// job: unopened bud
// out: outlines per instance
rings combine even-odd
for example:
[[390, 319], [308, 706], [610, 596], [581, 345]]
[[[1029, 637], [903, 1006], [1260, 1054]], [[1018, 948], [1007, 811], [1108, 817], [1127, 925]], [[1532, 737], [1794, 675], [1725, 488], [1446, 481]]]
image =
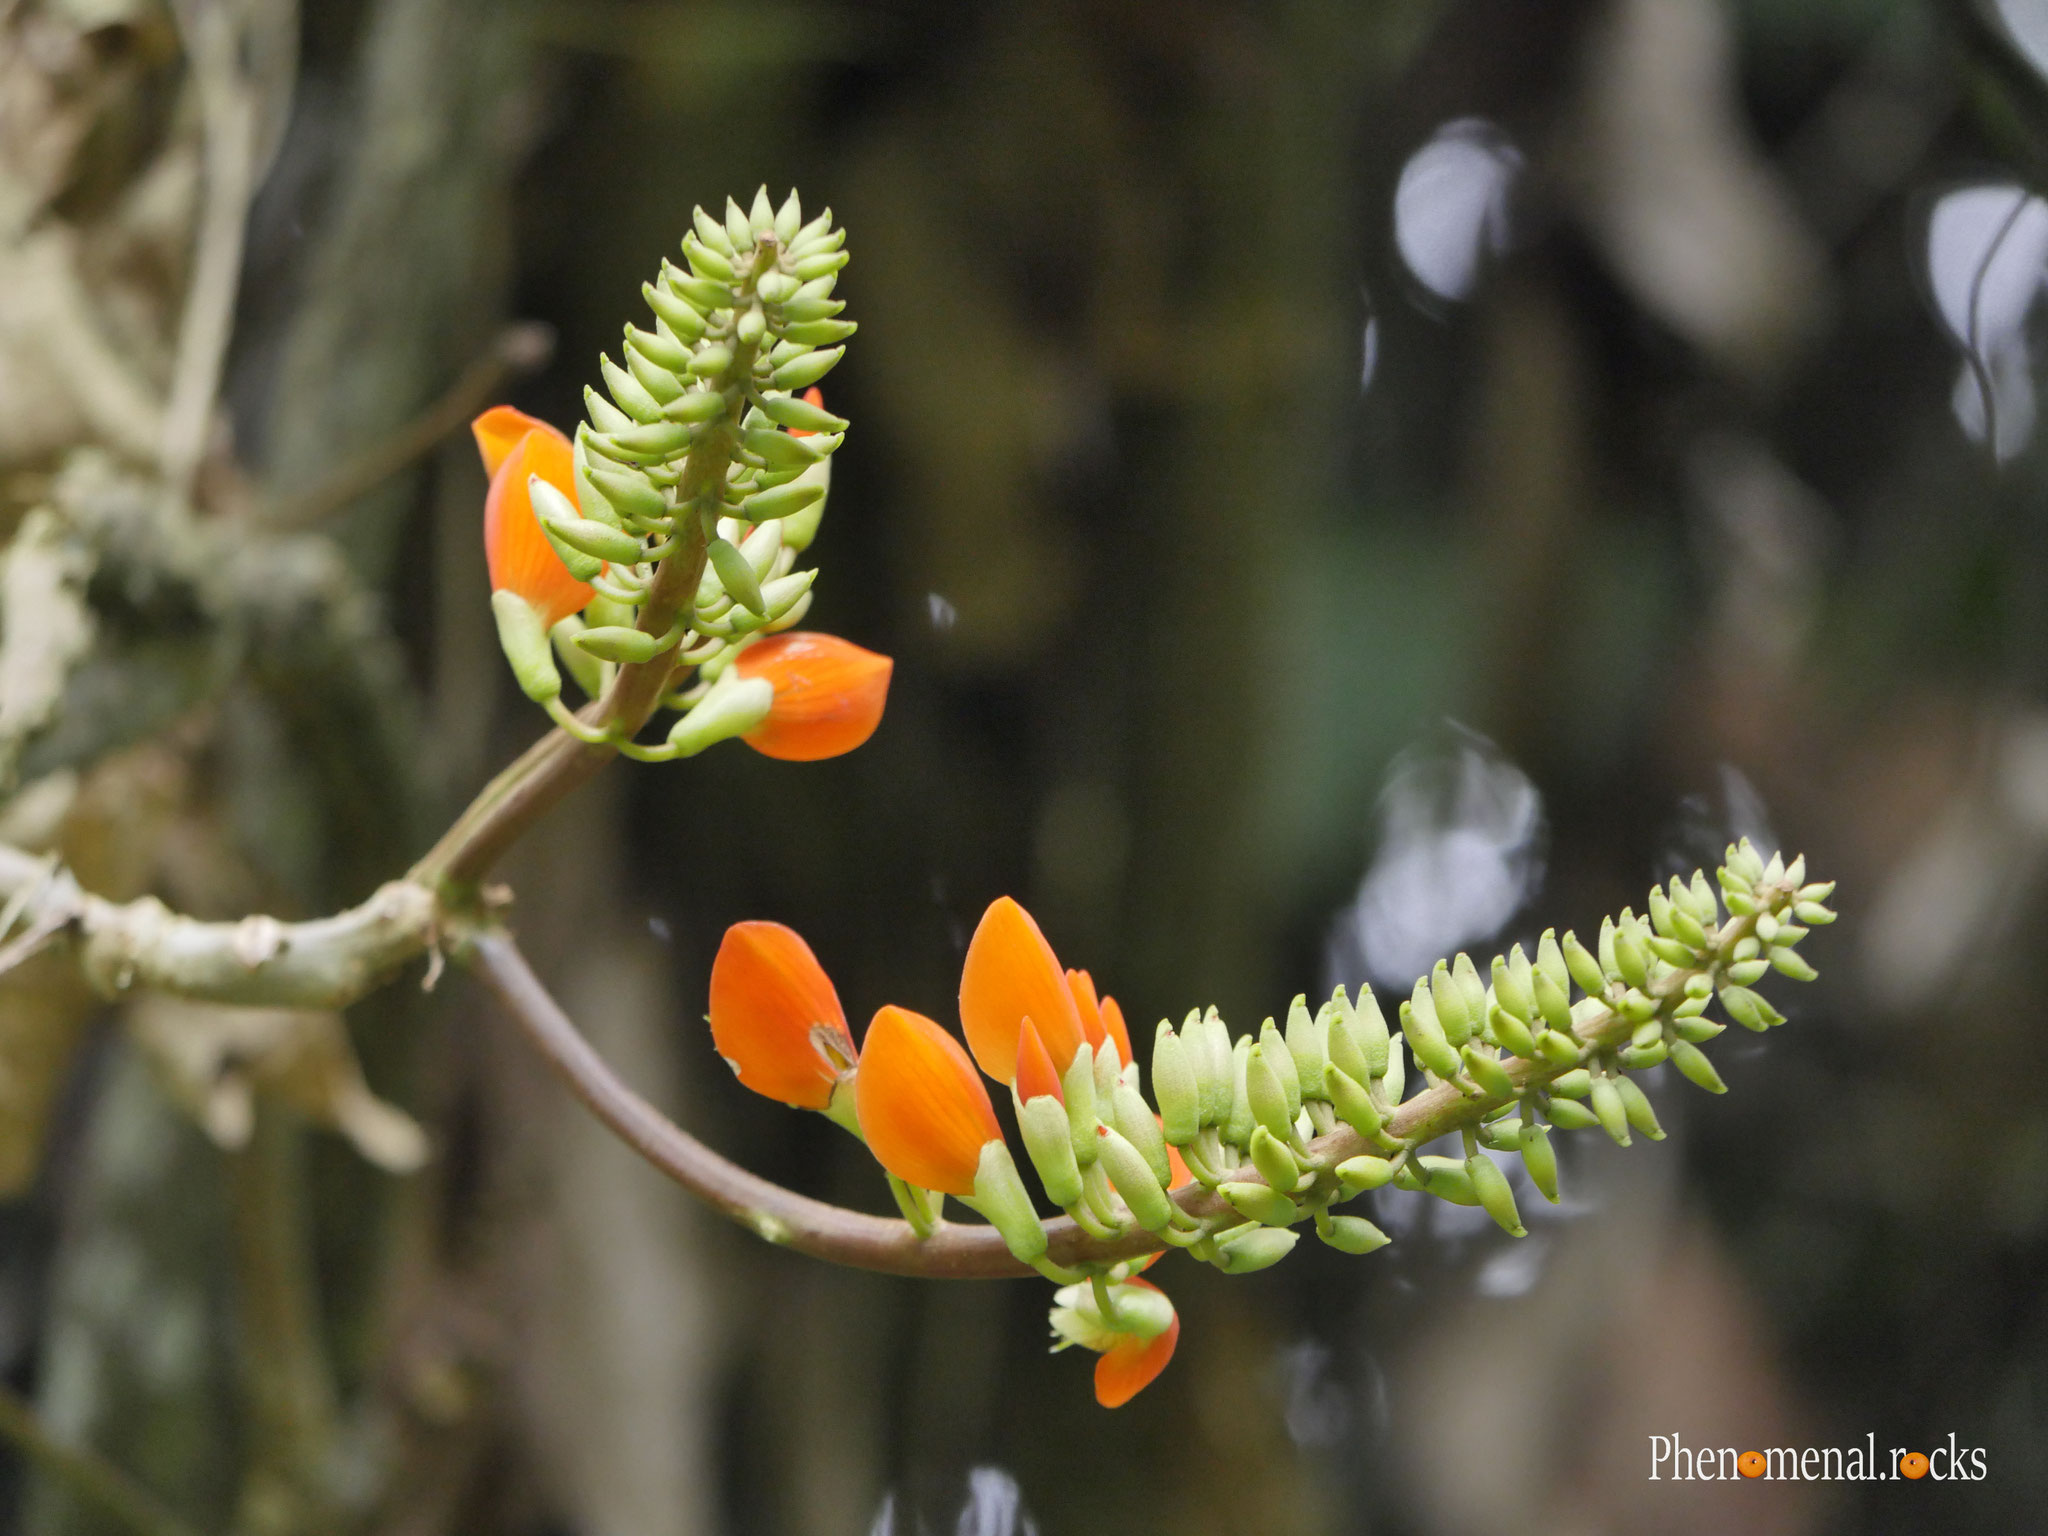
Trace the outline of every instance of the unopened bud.
[[1218, 1245], [1217, 1267], [1227, 1274], [1238, 1275], [1250, 1273], [1269, 1267], [1287, 1256], [1300, 1236], [1294, 1230], [1263, 1226], [1254, 1228]]
[[500, 644], [522, 691], [536, 703], [547, 704], [560, 697], [561, 682], [546, 631], [542, 627], [540, 616], [523, 597], [507, 588], [492, 592], [492, 608]]
[[1050, 1201], [1063, 1209], [1074, 1206], [1082, 1199], [1083, 1185], [1064, 1105], [1050, 1093], [1017, 1104], [1018, 1125], [1029, 1157]]
[[1361, 1135], [1370, 1138], [1379, 1132], [1384, 1120], [1365, 1087], [1333, 1062], [1326, 1065], [1324, 1073], [1324, 1096], [1331, 1103], [1340, 1119]]
[[1280, 1139], [1276, 1138], [1262, 1125], [1252, 1131], [1248, 1151], [1254, 1167], [1265, 1180], [1276, 1189], [1291, 1193], [1300, 1181], [1300, 1170], [1290, 1150]]
[[1597, 960], [1577, 939], [1573, 932], [1567, 931], [1560, 943], [1560, 948], [1571, 977], [1587, 995], [1598, 997], [1604, 995], [1606, 982], [1604, 970]]
[[1116, 1125], [1125, 1138], [1140, 1152], [1162, 1189], [1172, 1184], [1171, 1166], [1164, 1137], [1158, 1120], [1138, 1089], [1131, 1083], [1119, 1081], [1114, 1090], [1111, 1101]]
[[1690, 1081], [1708, 1092], [1718, 1094], [1727, 1092], [1726, 1086], [1709, 1058], [1695, 1044], [1682, 1040], [1670, 1047], [1670, 1062]]
[[1516, 1237], [1526, 1236], [1526, 1229], [1521, 1220], [1510, 1184], [1500, 1167], [1485, 1153], [1475, 1151], [1466, 1158], [1466, 1172], [1481, 1207], [1509, 1234]]
[[1371, 1155], [1363, 1155], [1340, 1162], [1334, 1171], [1347, 1195], [1353, 1195], [1382, 1187], [1394, 1177], [1394, 1165], [1390, 1159]]
[[1607, 1076], [1594, 1078], [1590, 1096], [1591, 1107], [1601, 1126], [1616, 1143], [1625, 1147], [1631, 1144], [1626, 1106], [1617, 1089], [1615, 1079]]
[[1544, 1128], [1531, 1122], [1524, 1122], [1519, 1135], [1519, 1150], [1532, 1182], [1551, 1204], [1558, 1203], [1557, 1163], [1555, 1151]]
[[1323, 1068], [1328, 1059], [1327, 1019], [1311, 1016], [1304, 996], [1298, 994], [1290, 1004], [1285, 1033], [1285, 1044], [1297, 1074], [1297, 1097], [1301, 1102], [1321, 1098], [1323, 1094]]
[[773, 688], [766, 678], [741, 679], [735, 671], [727, 671], [701, 700], [674, 723], [667, 740], [680, 756], [692, 756], [719, 742], [745, 734], [765, 719], [773, 703]]
[[1476, 1030], [1479, 1020], [1468, 1012], [1467, 1002], [1449, 967], [1440, 959], [1433, 968], [1429, 978], [1429, 991], [1436, 1019], [1447, 1042], [1453, 1049], [1463, 1046]]
[[1362, 1217], [1339, 1215], [1328, 1218], [1317, 1230], [1321, 1240], [1342, 1252], [1354, 1255], [1368, 1254], [1386, 1245], [1392, 1240], [1372, 1222]]
[[588, 653], [602, 660], [625, 664], [639, 664], [651, 660], [661, 650], [660, 637], [626, 626], [606, 625], [588, 628], [573, 637], [573, 643]]
[[[1264, 1041], [1251, 1048], [1246, 1067], [1246, 1089], [1252, 1116], [1260, 1126], [1283, 1141], [1291, 1138], [1294, 1116], [1290, 1111], [1286, 1094], [1278, 1074], [1267, 1059]], [[1291, 1061], [1286, 1058], [1283, 1045], [1281, 1055], [1291, 1070]]]
[[1664, 1139], [1665, 1134], [1645, 1093], [1634, 1080], [1620, 1075], [1612, 1080], [1629, 1124], [1653, 1141]]
[[1246, 1181], [1221, 1183], [1219, 1191], [1232, 1207], [1246, 1218], [1270, 1227], [1288, 1227], [1300, 1218], [1300, 1210], [1292, 1199], [1264, 1183]]
[[1112, 1183], [1140, 1225], [1153, 1232], [1163, 1231], [1171, 1222], [1172, 1204], [1145, 1156], [1117, 1129], [1104, 1125], [1097, 1128], [1099, 1156]]
[[1028, 1265], [1047, 1253], [1048, 1239], [1006, 1145], [1001, 1139], [988, 1141], [982, 1148], [974, 1184], [974, 1206], [999, 1232], [1013, 1255]]

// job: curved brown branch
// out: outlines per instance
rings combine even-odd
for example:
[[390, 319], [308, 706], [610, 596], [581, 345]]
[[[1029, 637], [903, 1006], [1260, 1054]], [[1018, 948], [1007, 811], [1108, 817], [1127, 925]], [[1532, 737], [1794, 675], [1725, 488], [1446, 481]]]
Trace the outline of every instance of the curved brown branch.
[[[797, 1194], [733, 1164], [696, 1140], [618, 1078], [540, 982], [510, 935], [493, 929], [469, 938], [463, 955], [564, 1083], [597, 1117], [655, 1168], [725, 1215], [770, 1242], [831, 1262], [906, 1276], [957, 1279], [1021, 1277], [1030, 1273], [990, 1227], [948, 1225], [921, 1241], [905, 1222], [857, 1213]], [[1386, 1132], [1418, 1146], [1479, 1118], [1499, 1100], [1466, 1096], [1448, 1085], [1422, 1091], [1395, 1110]], [[1067, 1266], [1135, 1257], [1163, 1246], [1144, 1230], [1107, 1242], [1093, 1240], [1064, 1217], [1046, 1221], [1052, 1261]], [[1376, 1148], [1346, 1127], [1311, 1142], [1311, 1151], [1328, 1165]], [[1191, 1216], [1235, 1219], [1220, 1197], [1192, 1184], [1173, 1197]], [[1607, 1043], [1626, 1023], [1613, 1016], [1581, 1028], [1581, 1038]], [[1518, 1062], [1508, 1073], [1515, 1079], [1555, 1076], [1557, 1070]], [[1246, 1167], [1232, 1177], [1257, 1181], [1256, 1171]]]

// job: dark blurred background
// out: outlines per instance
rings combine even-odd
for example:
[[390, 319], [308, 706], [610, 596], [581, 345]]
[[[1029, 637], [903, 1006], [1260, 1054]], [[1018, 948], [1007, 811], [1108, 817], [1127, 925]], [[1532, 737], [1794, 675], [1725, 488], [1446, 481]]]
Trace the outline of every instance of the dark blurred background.
[[[138, 1003], [108, 1014], [47, 956], [0, 982], [0, 1367], [61, 1437], [94, 1443], [204, 1530], [613, 1536], [1074, 1533], [2026, 1531], [2048, 1497], [2048, 1058], [2039, 985], [2048, 835], [2048, 532], [2033, 369], [2048, 228], [2048, 11], [2025, 0], [1045, 1], [1041, 3], [392, 0], [10, 0], [0, 15], [0, 534], [85, 544], [84, 637], [37, 692], [24, 586], [0, 584], [0, 838], [60, 850], [94, 888], [218, 916], [328, 912], [403, 870], [487, 775], [539, 733], [487, 630], [475, 455], [459, 429], [410, 462], [399, 444], [465, 378], [565, 426], [694, 204], [793, 186], [848, 227], [850, 354], [825, 387], [847, 417], [810, 623], [897, 658], [888, 718], [860, 753], [800, 767], [728, 748], [680, 767], [611, 769], [507, 862], [519, 934], [614, 1065], [723, 1152], [807, 1192], [885, 1210], [873, 1165], [830, 1126], [743, 1093], [714, 1059], [701, 1023], [709, 958], [729, 921], [777, 918], [809, 937], [857, 1024], [885, 1001], [950, 1018], [964, 940], [987, 900], [1013, 893], [1135, 1025], [1215, 1002], [1240, 1032], [1341, 980], [1403, 989], [1434, 958], [1597, 920], [1742, 833], [1805, 851], [1842, 909], [1781, 1032], [1723, 1039], [1724, 1100], [1656, 1082], [1665, 1144], [1569, 1146], [1565, 1198], [1518, 1244], [1462, 1209], [1379, 1200], [1394, 1247], [1358, 1260], [1313, 1245], [1252, 1280], [1162, 1265], [1186, 1325], [1169, 1373], [1124, 1411], [1093, 1406], [1084, 1358], [1048, 1355], [1043, 1284], [915, 1284], [813, 1265], [716, 1223], [586, 1120], [464, 978], [399, 986], [318, 1027]], [[150, 509], [186, 291], [212, 240], [231, 249], [223, 414], [190, 467], [192, 523], [247, 543], [233, 584], [207, 577]], [[1972, 1483], [1650, 1482], [1650, 1435], [1690, 1446], [1982, 1447], [1988, 1476]], [[0, 1484], [7, 1527], [46, 1536], [120, 1528], [17, 1463]], [[552, 327], [552, 360], [526, 373], [493, 362], [510, 319]]]

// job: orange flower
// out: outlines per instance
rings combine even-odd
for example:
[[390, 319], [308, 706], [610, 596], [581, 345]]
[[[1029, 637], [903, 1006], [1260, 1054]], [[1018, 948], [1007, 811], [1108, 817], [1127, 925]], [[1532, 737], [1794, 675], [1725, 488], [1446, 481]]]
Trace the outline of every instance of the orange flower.
[[1065, 974], [1079, 1014], [1085, 1036], [1093, 1046], [1099, 1046], [1105, 1038], [1115, 1041], [1121, 1063], [1127, 1064], [1133, 1060], [1129, 1036], [1119, 1005], [1109, 996], [1098, 997], [1089, 971], [1069, 969]]
[[[1100, 1405], [1112, 1409], [1124, 1405], [1163, 1371], [1174, 1353], [1181, 1328], [1177, 1313], [1164, 1331], [1148, 1339], [1125, 1336], [1100, 1355], [1094, 1370], [1095, 1394]], [[1141, 1279], [1134, 1278], [1125, 1283], [1156, 1291], [1157, 1287]]]
[[859, 1121], [871, 1151], [887, 1170], [912, 1185], [961, 1197], [973, 1196], [982, 1147], [1002, 1137], [991, 1102], [967, 1054], [947, 1031], [925, 1016], [892, 1005], [879, 1009], [869, 1027], [856, 1088]]
[[1027, 1018], [1021, 1024], [1014, 1084], [1018, 1097], [1027, 1103], [1033, 1098], [1050, 1095], [1064, 1104], [1064, 1093], [1061, 1080], [1034, 1024]]
[[1032, 1021], [1056, 1073], [1063, 1074], [1088, 1038], [1074, 995], [1051, 947], [1030, 915], [1007, 895], [991, 903], [977, 927], [964, 961], [959, 999], [960, 1015], [968, 1044], [983, 1071], [998, 1082], [1012, 1082], [1018, 1059], [1020, 1028], [1027, 1017]]
[[715, 1046], [745, 1087], [796, 1107], [823, 1111], [829, 1106], [835, 1087], [856, 1063], [856, 1053], [836, 991], [805, 941], [789, 927], [769, 921], [746, 921], [729, 927], [719, 948], [710, 978], [710, 1025]]
[[764, 677], [775, 689], [767, 719], [741, 738], [764, 755], [782, 760], [813, 761], [849, 753], [869, 739], [881, 720], [894, 661], [827, 634], [794, 631], [766, 638], [742, 651], [734, 664], [742, 678]]
[[491, 480], [485, 508], [484, 536], [492, 590], [513, 590], [535, 608], [545, 629], [586, 607], [594, 595], [591, 586], [572, 577], [542, 531], [529, 497], [528, 477], [535, 474], [575, 501], [573, 447], [558, 430], [508, 406], [498, 406], [475, 418], [471, 428]]

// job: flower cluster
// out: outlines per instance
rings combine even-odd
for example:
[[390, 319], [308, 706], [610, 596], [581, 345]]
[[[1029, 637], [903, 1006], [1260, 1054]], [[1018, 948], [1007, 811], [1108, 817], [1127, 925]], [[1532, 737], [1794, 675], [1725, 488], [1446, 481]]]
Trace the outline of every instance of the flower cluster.
[[[1044, 1194], [1090, 1238], [1113, 1242], [1139, 1229], [1232, 1275], [1259, 1271], [1287, 1255], [1304, 1220], [1332, 1247], [1362, 1255], [1389, 1241], [1372, 1221], [1331, 1208], [1387, 1184], [1482, 1208], [1511, 1235], [1525, 1235], [1510, 1179], [1492, 1153], [1516, 1154], [1544, 1198], [1559, 1198], [1551, 1131], [1599, 1127], [1618, 1142], [1663, 1135], [1648, 1099], [1628, 1073], [1669, 1062], [1690, 1081], [1716, 1094], [1725, 1088], [1702, 1048], [1727, 1026], [1704, 1017], [1716, 996], [1731, 1020], [1760, 1031], [1784, 1020], [1752, 987], [1770, 969], [1802, 981], [1815, 975], [1795, 947], [1813, 925], [1829, 922], [1831, 885], [1807, 883], [1802, 860], [1764, 859], [1746, 842], [1730, 848], [1716, 886], [1702, 872], [1651, 891], [1647, 912], [1604, 920], [1594, 945], [1546, 930], [1531, 957], [1518, 945], [1483, 972], [1462, 952], [1416, 983], [1392, 1027], [1370, 988], [1339, 990], [1317, 1011], [1297, 996], [1285, 1020], [1236, 1037], [1214, 1008], [1156, 1026], [1148, 1102], [1119, 1007], [1082, 971], [1064, 970], [1031, 915], [1007, 896], [988, 907], [967, 949], [958, 995], [962, 1040], [934, 1020], [894, 1005], [877, 1011], [857, 1055], [833, 987], [801, 938], [776, 924], [742, 923], [728, 931], [713, 971], [710, 1020], [716, 1046], [746, 1086], [797, 1106], [825, 1111], [863, 1139], [886, 1172], [904, 1215], [928, 1236], [950, 1194], [982, 1213], [1020, 1259], [1062, 1284], [1051, 1315], [1057, 1342], [1098, 1351], [1097, 1399], [1117, 1407], [1163, 1370], [1179, 1335], [1171, 1303], [1128, 1262], [1052, 1263], [1046, 1230], [1020, 1178], [981, 1073], [1008, 1087], [1020, 1138]], [[1424, 1146], [1455, 1133], [1462, 1156], [1427, 1155]]]
[[[854, 328], [830, 294], [848, 257], [829, 211], [805, 223], [796, 193], [776, 208], [761, 188], [748, 211], [729, 201], [723, 221], [696, 210], [682, 249], [686, 268], [665, 262], [656, 282], [643, 285], [652, 328], [626, 327], [620, 362], [600, 358], [607, 393], [586, 390], [588, 417], [571, 440], [552, 427], [501, 405], [473, 424], [490, 482], [484, 532], [500, 642], [522, 687], [567, 732], [650, 761], [686, 756], [737, 735], [768, 756], [805, 761], [849, 752], [873, 733], [884, 707], [891, 661], [831, 636], [789, 633], [809, 609], [815, 571], [794, 568], [817, 534], [830, 486], [830, 459], [849, 423], [826, 410], [816, 383], [838, 360]], [[678, 714], [660, 747], [633, 744], [629, 727], [584, 724], [561, 701], [563, 668], [591, 698], [607, 698], [622, 667], [656, 668], [652, 697]]]

